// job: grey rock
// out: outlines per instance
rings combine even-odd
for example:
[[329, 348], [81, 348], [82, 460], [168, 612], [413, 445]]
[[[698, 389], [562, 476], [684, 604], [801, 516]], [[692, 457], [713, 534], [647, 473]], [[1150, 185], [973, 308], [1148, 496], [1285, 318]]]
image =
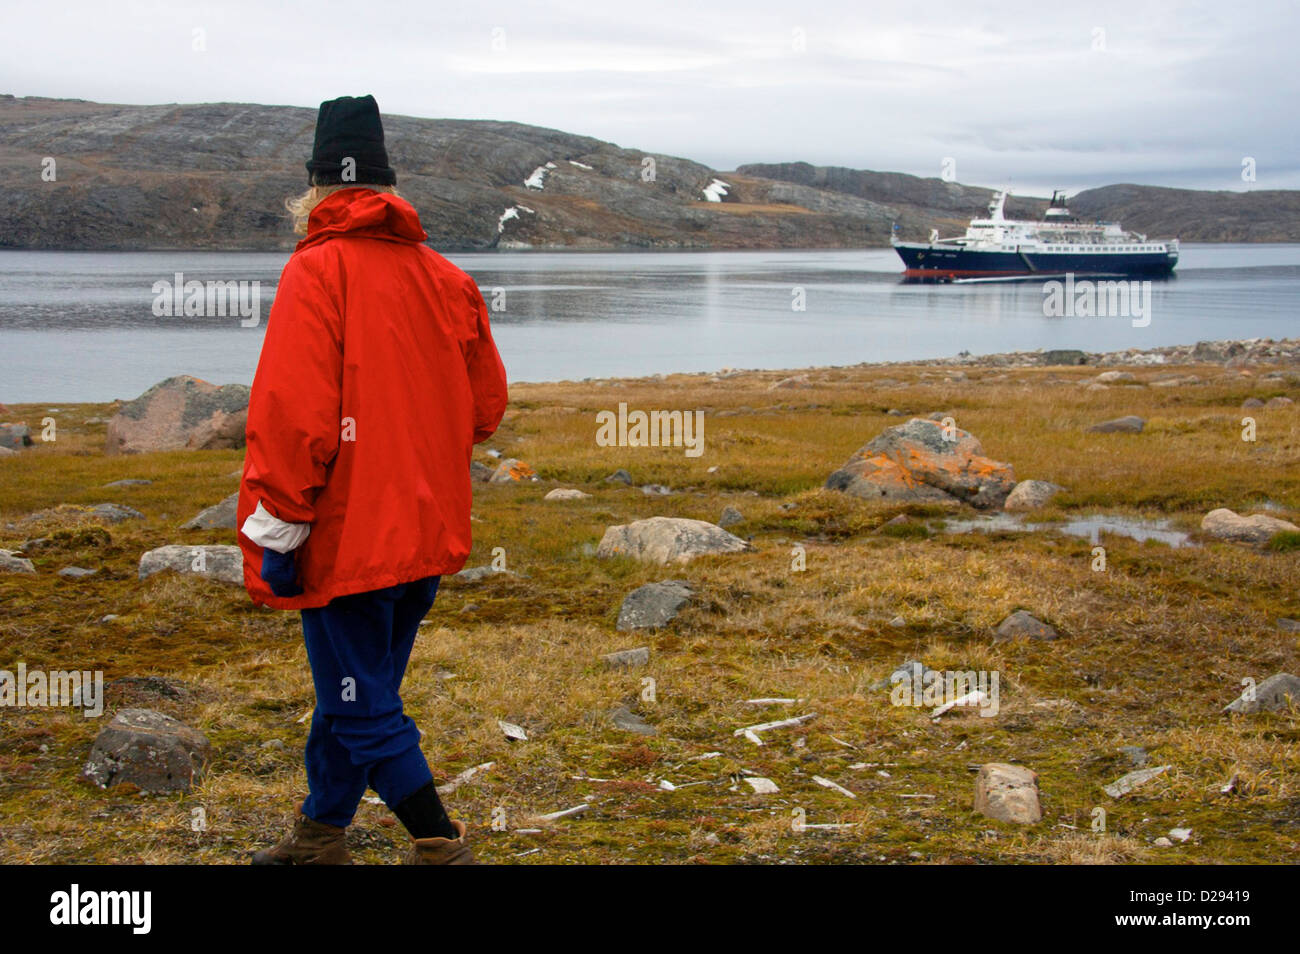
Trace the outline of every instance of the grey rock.
[[498, 569], [489, 564], [471, 568], [466, 568], [453, 575], [452, 579], [464, 583], [471, 583], [478, 582], [486, 578], [502, 574], [516, 576], [514, 572], [507, 569]]
[[999, 643], [1021, 638], [1026, 638], [1042, 641], [1058, 640], [1059, 634], [1056, 629], [1023, 610], [1017, 610], [1001, 622], [996, 629], [994, 641]]
[[736, 507], [728, 505], [723, 510], [718, 523], [719, 527], [726, 528], [744, 522], [744, 516]]
[[605, 478], [605, 482], [616, 482], [625, 484], [630, 486], [633, 482], [632, 478], [629, 472], [620, 468]]
[[124, 709], [117, 712], [111, 722], [97, 736], [83, 770], [83, 776], [102, 788], [123, 783], [132, 783], [147, 792], [185, 792], [191, 789], [193, 781], [200, 777], [210, 755], [211, 747], [205, 735], [163, 713], [148, 709]]
[[672, 488], [659, 484], [649, 484], [641, 486], [640, 491], [647, 496], [667, 496], [673, 493]]
[[182, 529], [235, 529], [239, 492], [231, 494], [218, 503], [206, 508], [190, 520], [182, 525]]
[[145, 514], [128, 506], [112, 503], [102, 503], [89, 508], [89, 516], [114, 524], [133, 519], [143, 519]]
[[[887, 428], [857, 451], [844, 465], [827, 478], [824, 487], [867, 499], [912, 502], [964, 502], [980, 508], [1001, 506], [1016, 483], [1012, 466], [984, 456], [982, 445], [974, 435], [957, 427], [945, 428], [940, 421], [914, 417], [904, 424]], [[936, 412], [941, 418], [952, 416]]]
[[1125, 774], [1115, 781], [1103, 787], [1106, 794], [1113, 798], [1120, 798], [1162, 774], [1172, 766], [1164, 765], [1155, 767], [1141, 769]]
[[1263, 514], [1255, 514], [1248, 516], [1241, 516], [1226, 508], [1218, 508], [1207, 514], [1202, 520], [1201, 530], [1214, 538], [1227, 541], [1260, 545], [1268, 542], [1277, 532], [1300, 530], [1294, 523]]
[[169, 569], [179, 573], [195, 575], [221, 582], [232, 584], [244, 584], [242, 555], [239, 547], [231, 545], [168, 545], [149, 551], [142, 555], [139, 565], [139, 578], [143, 579]]
[[647, 723], [638, 714], [634, 713], [625, 706], [620, 706], [611, 711], [609, 716], [610, 720], [616, 727], [625, 731], [647, 736], [659, 734], [657, 728]]
[[470, 468], [470, 476], [472, 481], [481, 482], [489, 482], [495, 470], [477, 461], [471, 461]]
[[153, 481], [149, 479], [121, 479], [102, 485], [106, 488], [145, 486], [151, 485]]
[[1043, 352], [1040, 360], [1043, 365], [1063, 365], [1072, 366], [1083, 365], [1087, 363], [1087, 356], [1084, 351], [1073, 349], [1059, 349]]
[[631, 592], [623, 601], [618, 615], [617, 630], [624, 631], [643, 628], [658, 628], [670, 623], [691, 600], [693, 592], [688, 583], [679, 579], [646, 584]]
[[1037, 480], [1025, 480], [1017, 483], [1004, 502], [1004, 510], [1013, 512], [1033, 510], [1045, 506], [1058, 493], [1065, 488], [1054, 483]]
[[1001, 821], [1020, 824], [1035, 824], [1042, 819], [1037, 774], [1026, 767], [1004, 763], [985, 763], [977, 771], [974, 809], [987, 817]]
[[585, 499], [590, 497], [591, 495], [579, 490], [571, 488], [556, 488], [547, 493], [543, 499], [547, 501], [561, 501]]
[[1224, 712], [1252, 714], [1264, 711], [1276, 712], [1285, 711], [1290, 705], [1300, 705], [1300, 677], [1287, 673], [1277, 673], [1259, 683], [1251, 689], [1247, 689], [1239, 698], [1224, 708]]
[[489, 483], [502, 484], [538, 481], [539, 477], [531, 466], [517, 458], [507, 458], [502, 460], [489, 479]]
[[6, 423], [0, 425], [0, 447], [16, 451], [32, 445], [33, 442], [30, 435], [30, 430], [25, 423]]
[[869, 687], [873, 690], [887, 689], [901, 682], [912, 682], [919, 680], [923, 681], [927, 673], [934, 671], [920, 661], [909, 658], [898, 666], [888, 677], [878, 680]]
[[1228, 359], [1239, 355], [1245, 350], [1244, 345], [1238, 342], [1220, 341], [1201, 341], [1196, 344], [1190, 356], [1193, 360], [1199, 362], [1224, 362]]
[[19, 551], [0, 549], [0, 573], [14, 573], [35, 574], [35, 569], [32, 561], [19, 555]]
[[752, 549], [749, 544], [719, 527], [704, 521], [684, 518], [652, 517], [624, 525], [611, 526], [607, 528], [597, 548], [597, 557], [627, 556], [653, 563], [684, 563], [699, 555], [740, 552]]
[[215, 385], [187, 375], [179, 375], [155, 384], [139, 397], [121, 406], [108, 423], [106, 434], [106, 454], [116, 454], [183, 449], [226, 449], [243, 447], [250, 387], [241, 384]]
[[1279, 617], [1276, 622], [1277, 627], [1281, 632], [1296, 633], [1300, 633], [1300, 620], [1290, 619], [1291, 618]]
[[632, 649], [622, 650], [606, 654], [601, 657], [607, 668], [632, 668], [647, 665], [650, 657], [650, 651], [648, 647], [640, 647]]
[[1142, 433], [1146, 422], [1140, 417], [1129, 415], [1097, 424], [1087, 428], [1088, 432], [1095, 433]]
[[58, 570], [58, 576], [66, 579], [77, 580], [92, 576], [100, 572], [96, 569], [91, 569], [74, 566], [70, 566]]

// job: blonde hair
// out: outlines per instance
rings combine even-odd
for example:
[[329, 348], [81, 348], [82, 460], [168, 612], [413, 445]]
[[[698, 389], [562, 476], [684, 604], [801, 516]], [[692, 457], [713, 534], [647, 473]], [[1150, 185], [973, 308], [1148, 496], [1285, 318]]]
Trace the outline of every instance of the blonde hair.
[[285, 206], [293, 220], [293, 231], [301, 236], [307, 234], [310, 213], [326, 196], [340, 190], [352, 188], [361, 188], [398, 195], [395, 186], [385, 185], [357, 183], [344, 183], [328, 185], [312, 185], [304, 193], [285, 199]]

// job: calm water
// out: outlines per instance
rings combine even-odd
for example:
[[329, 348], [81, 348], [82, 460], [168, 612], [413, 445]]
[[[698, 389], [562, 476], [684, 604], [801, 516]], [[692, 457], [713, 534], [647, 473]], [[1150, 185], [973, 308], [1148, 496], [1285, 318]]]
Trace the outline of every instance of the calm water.
[[[902, 285], [898, 257], [889, 249], [856, 251], [556, 253], [531, 252], [455, 254], [449, 257], [475, 277], [491, 305], [494, 289], [504, 289], [505, 310], [493, 315], [494, 329], [511, 381], [572, 379], [723, 368], [787, 368], [1050, 348], [1110, 350], [1213, 339], [1300, 336], [1300, 245], [1185, 245], [1176, 279], [1153, 283], [1151, 324], [1137, 329], [1128, 318], [1045, 318], [1040, 284]], [[133, 397], [163, 377], [186, 372], [217, 383], [251, 382], [275, 282], [288, 255], [280, 253], [88, 253], [0, 251], [0, 401], [95, 401]], [[245, 329], [236, 318], [160, 318], [153, 316], [153, 284], [179, 271], [189, 280], [261, 281], [262, 323]], [[796, 287], [806, 295], [806, 311], [791, 309]]]

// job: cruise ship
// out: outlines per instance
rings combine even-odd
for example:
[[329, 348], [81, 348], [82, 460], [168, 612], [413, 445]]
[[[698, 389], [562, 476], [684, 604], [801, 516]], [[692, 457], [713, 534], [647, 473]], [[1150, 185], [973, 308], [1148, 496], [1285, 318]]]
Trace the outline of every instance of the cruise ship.
[[1178, 240], [1148, 240], [1145, 235], [1124, 231], [1118, 223], [1082, 223], [1067, 209], [1064, 193], [1056, 190], [1041, 222], [1005, 218], [1004, 207], [1009, 194], [1005, 189], [996, 193], [988, 206], [988, 218], [972, 219], [963, 237], [941, 238], [933, 229], [928, 242], [902, 242], [891, 236], [891, 243], [905, 265], [905, 278], [932, 281], [953, 281], [1060, 277], [1066, 274], [1117, 277], [1159, 277], [1171, 275], [1178, 260]]

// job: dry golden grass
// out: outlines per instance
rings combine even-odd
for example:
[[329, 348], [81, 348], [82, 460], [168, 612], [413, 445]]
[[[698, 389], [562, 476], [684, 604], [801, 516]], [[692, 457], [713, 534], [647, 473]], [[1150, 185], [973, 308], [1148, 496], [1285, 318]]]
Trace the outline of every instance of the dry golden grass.
[[[1219, 368], [1194, 368], [1203, 384], [1150, 388], [1157, 371], [1138, 371], [1142, 384], [1088, 392], [1089, 369], [968, 369], [965, 382], [925, 365], [813, 370], [805, 388], [770, 390], [787, 372], [514, 386], [508, 419], [490, 445], [537, 467], [540, 484], [476, 487], [474, 566], [500, 545], [516, 575], [444, 586], [414, 651], [404, 695], [439, 781], [480, 763], [496, 763], [447, 799], [485, 860], [500, 862], [954, 862], [1126, 863], [1293, 862], [1300, 858], [1297, 716], [1224, 717], [1243, 677], [1300, 670], [1300, 645], [1274, 621], [1300, 615], [1298, 555], [1212, 543], [1185, 549], [1106, 536], [1107, 572], [1092, 572], [1092, 542], [1054, 533], [946, 534], [940, 508], [875, 505], [819, 489], [827, 474], [898, 416], [945, 410], [1023, 478], [1051, 479], [1068, 487], [1037, 520], [1101, 511], [1162, 518], [1193, 532], [1209, 508], [1249, 509], [1268, 499], [1293, 521], [1300, 510], [1300, 412], [1258, 409], [1259, 441], [1240, 441], [1241, 400], [1297, 390]], [[144, 705], [170, 712], [209, 735], [215, 755], [206, 775], [188, 795], [152, 796], [87, 787], [76, 778], [99, 725], [67, 711], [4, 709], [0, 719], [0, 862], [237, 862], [278, 834], [302, 789], [301, 747], [314, 698], [295, 616], [254, 608], [238, 588], [168, 575], [137, 580], [141, 552], [168, 542], [230, 542], [232, 531], [179, 531], [178, 524], [235, 489], [238, 451], [103, 457], [103, 405], [61, 409], [58, 441], [0, 461], [0, 548], [56, 532], [57, 546], [32, 552], [37, 576], [0, 576], [0, 637], [12, 665], [104, 670], [106, 679], [157, 674], [181, 686], [175, 698], [114, 686], [109, 706]], [[593, 557], [605, 526], [657, 514], [715, 520], [726, 504], [741, 509], [753, 552], [665, 568]], [[934, 723], [926, 710], [894, 706], [875, 684], [908, 656], [940, 669], [999, 671], [1002, 707], [995, 718], [957, 711]], [[705, 409], [706, 453], [596, 446], [594, 413], [623, 401], [633, 408]], [[1045, 820], [1022, 830], [973, 813], [974, 765], [1013, 759], [1039, 772]], [[613, 627], [622, 597], [641, 582], [688, 578], [699, 596], [668, 630], [622, 634]], [[396, 861], [406, 839], [384, 806], [364, 803], [350, 837], [359, 861]], [[993, 644], [990, 629], [1017, 607], [1054, 623], [1065, 637], [1051, 644]], [[1100, 788], [1129, 770], [1119, 746], [1140, 745], [1169, 772], [1122, 800], [1109, 799]], [[133, 505], [147, 516], [86, 534], [75, 511], [27, 519], [46, 507], [110, 501]], [[818, 716], [797, 729], [769, 733], [762, 748], [732, 734], [744, 725], [811, 711]], [[648, 668], [611, 672], [599, 654], [642, 644], [652, 649]], [[1086, 425], [1132, 412], [1148, 419], [1143, 435], [1085, 434]], [[612, 727], [607, 712], [621, 704], [638, 712], [660, 731], [644, 738]], [[617, 467], [678, 492], [657, 498], [602, 479]], [[874, 532], [902, 511], [920, 526], [913, 537]], [[581, 501], [543, 502], [552, 486], [578, 486], [593, 496]], [[1192, 840], [1166, 849], [1151, 845], [1172, 827], [1192, 827]], [[72, 583], [55, 575], [63, 565], [99, 567], [98, 576]], [[585, 803], [586, 814], [545, 824], [535, 816]], [[753, 795], [744, 774], [771, 777], [780, 793]], [[530, 741], [507, 743], [496, 720], [524, 725]], [[149, 477], [152, 486], [104, 489], [108, 480]], [[797, 705], [747, 706], [753, 697], [797, 697]], [[794, 545], [806, 549], [807, 570], [791, 571]], [[855, 799], [813, 782], [815, 774], [851, 790]], [[195, 808], [207, 813], [207, 832], [190, 830]], [[1106, 810], [1106, 833], [1091, 831], [1096, 808]], [[645, 677], [654, 679], [655, 702], [642, 699]], [[46, 408], [14, 408], [31, 422]]]

